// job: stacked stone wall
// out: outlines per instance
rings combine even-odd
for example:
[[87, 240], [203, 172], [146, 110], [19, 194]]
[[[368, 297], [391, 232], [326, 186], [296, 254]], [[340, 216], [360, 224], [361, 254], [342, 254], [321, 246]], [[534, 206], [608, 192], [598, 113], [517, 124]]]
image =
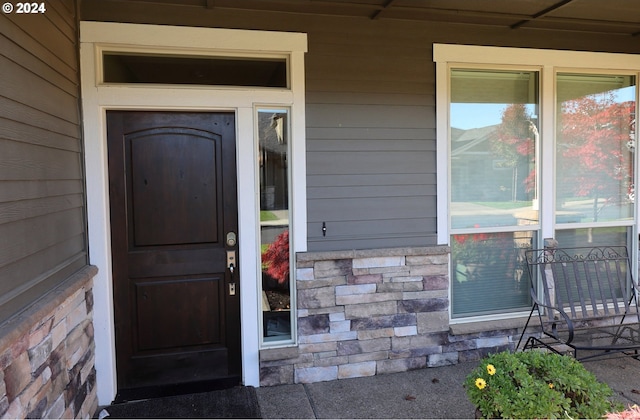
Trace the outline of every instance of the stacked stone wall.
[[94, 347], [92, 279], [96, 272], [95, 267], [86, 267], [2, 328], [0, 339], [0, 417], [5, 418], [92, 418], [97, 408], [96, 379]]
[[295, 383], [309, 383], [405, 371], [414, 369], [447, 365], [469, 360], [476, 360], [491, 352], [512, 348], [515, 329], [497, 329], [452, 335], [449, 323], [449, 247], [434, 247], [312, 253], [300, 253], [296, 255], [297, 319], [298, 346], [261, 350], [260, 355], [261, 386]]

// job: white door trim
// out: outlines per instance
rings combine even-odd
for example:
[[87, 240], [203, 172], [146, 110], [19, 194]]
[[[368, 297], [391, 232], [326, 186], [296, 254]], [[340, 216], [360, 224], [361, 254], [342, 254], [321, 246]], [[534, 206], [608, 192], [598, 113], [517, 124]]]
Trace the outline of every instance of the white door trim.
[[[81, 43], [80, 50], [81, 81], [85, 156], [90, 263], [100, 268], [94, 280], [94, 318], [98, 401], [102, 405], [111, 403], [116, 393], [115, 338], [114, 332], [106, 136], [106, 109], [181, 110], [230, 110], [236, 113], [236, 140], [238, 193], [239, 247], [242, 289], [241, 300], [242, 379], [244, 385], [259, 386], [259, 282], [259, 190], [256, 184], [256, 142], [254, 138], [254, 105], [258, 103], [290, 107], [293, 143], [291, 165], [293, 184], [292, 228], [294, 252], [306, 252], [306, 179], [304, 55], [307, 49], [306, 34], [289, 33], [94, 22], [80, 22]], [[229, 54], [253, 57], [267, 55], [285, 57], [289, 64], [289, 89], [235, 88], [209, 86], [191, 86], [109, 85], [101, 83], [101, 51], [106, 48], [113, 50], [124, 49], [140, 51], [181, 51], [186, 54]]]

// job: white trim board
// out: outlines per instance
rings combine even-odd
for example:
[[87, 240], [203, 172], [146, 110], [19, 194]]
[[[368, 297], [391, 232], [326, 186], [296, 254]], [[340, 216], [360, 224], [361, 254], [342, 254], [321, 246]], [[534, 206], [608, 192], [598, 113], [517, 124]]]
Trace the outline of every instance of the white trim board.
[[307, 52], [307, 34], [301, 33], [250, 30], [191, 27], [182, 27], [158, 25], [98, 22], [81, 22], [81, 42], [119, 45], [125, 47], [155, 47], [171, 49], [179, 49], [187, 53], [193, 50], [209, 51], [215, 53], [246, 51], [275, 53], [280, 52]]
[[552, 67], [583, 68], [591, 70], [620, 70], [637, 71], [640, 67], [640, 55], [634, 54], [608, 53], [524, 48], [477, 46], [446, 44], [433, 44], [433, 61], [440, 63], [452, 62], [469, 64], [474, 63], [486, 66], [499, 65], [538, 66]]
[[[195, 28], [98, 22], [80, 22], [80, 62], [87, 193], [87, 209], [90, 262], [100, 269], [94, 280], [94, 321], [96, 348], [97, 389], [99, 405], [111, 404], [116, 394], [116, 376], [110, 238], [107, 151], [106, 142], [106, 109], [205, 111], [227, 110], [235, 112], [236, 118], [239, 242], [239, 256], [242, 287], [241, 300], [242, 380], [244, 385], [259, 386], [259, 343], [261, 331], [259, 327], [260, 308], [259, 289], [260, 267], [258, 263], [259, 215], [259, 189], [256, 183], [256, 146], [254, 124], [256, 104], [291, 107], [292, 146], [291, 172], [293, 201], [292, 212], [293, 252], [305, 252], [307, 243], [306, 196], [306, 163], [304, 73], [304, 54], [307, 50], [306, 34], [206, 28]], [[258, 54], [274, 54], [286, 58], [289, 63], [289, 89], [281, 89], [204, 86], [105, 85], [100, 83], [101, 51], [107, 48], [111, 51], [128, 50], [161, 52], [166, 51], [217, 55], [230, 53], [249, 57]]]

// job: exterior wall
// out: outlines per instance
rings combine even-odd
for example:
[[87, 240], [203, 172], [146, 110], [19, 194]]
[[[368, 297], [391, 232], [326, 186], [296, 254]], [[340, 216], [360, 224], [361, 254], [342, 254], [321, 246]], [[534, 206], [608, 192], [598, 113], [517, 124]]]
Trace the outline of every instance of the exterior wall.
[[[640, 53], [637, 37], [608, 34], [467, 25], [442, 22], [418, 22], [273, 12], [244, 11], [143, 2], [99, 1], [84, 0], [82, 4], [82, 20], [302, 32], [308, 34], [309, 50], [305, 57], [306, 76], [308, 248], [311, 252], [297, 255], [298, 346], [260, 350], [261, 385], [327, 380], [411, 369], [480, 358], [488, 352], [512, 347], [525, 320], [467, 325], [449, 325], [448, 248], [437, 246], [437, 223], [446, 227], [446, 220], [436, 220], [436, 120], [435, 69], [432, 46], [437, 43], [630, 53]], [[243, 277], [250, 288], [259, 280]], [[323, 221], [328, 229], [324, 237], [322, 230]]]
[[[340, 17], [250, 11], [154, 4], [105, 0], [93, 1], [82, 2], [82, 19], [143, 23], [303, 32], [308, 34], [309, 50], [305, 57], [306, 86], [307, 148], [308, 250], [323, 251], [436, 245], [436, 173], [435, 68], [432, 55], [432, 44], [440, 43], [640, 53], [640, 45], [635, 37], [606, 34], [535, 30], [524, 27], [514, 30], [487, 26]], [[322, 231], [323, 221], [327, 228], [325, 237]]]
[[[367, 35], [340, 26], [337, 33], [318, 31], [310, 36], [310, 49], [306, 59], [307, 87], [307, 183], [309, 250], [319, 251], [435, 245], [436, 216], [435, 114], [433, 110], [434, 87], [429, 84], [430, 56], [428, 46], [406, 41], [403, 34], [397, 33], [381, 36], [374, 32]], [[322, 235], [322, 222], [326, 222], [326, 236]], [[336, 44], [338, 38], [342, 39], [340, 46]]]
[[97, 270], [87, 265], [87, 256], [82, 141], [80, 134], [78, 51], [78, 16], [75, 1], [53, 0], [46, 2], [44, 13], [32, 14], [0, 13], [0, 165], [0, 415], [4, 418], [85, 418], [93, 416], [97, 406], [94, 361], [92, 279]]
[[[324, 18], [268, 13], [234, 13], [223, 9], [209, 10], [170, 7], [155, 5], [151, 14], [148, 6], [116, 4], [111, 5], [107, 2], [83, 2], [82, 19], [167, 24], [290, 31], [309, 32], [309, 51], [305, 56], [307, 133], [307, 167], [308, 249], [315, 251], [431, 245], [436, 245], [436, 193], [434, 76], [429, 74], [431, 63], [430, 45], [411, 40], [411, 34], [372, 31], [368, 21], [334, 18]], [[327, 226], [326, 236], [322, 235], [322, 222]]]
[[96, 272], [95, 268], [89, 267], [78, 272], [9, 324], [0, 329], [0, 417], [5, 418], [91, 418], [97, 410], [96, 381], [92, 315], [93, 309], [92, 279]]
[[297, 383], [307, 383], [366, 376], [453, 364], [463, 361], [479, 359], [489, 353], [514, 348], [514, 341], [519, 338], [518, 328], [494, 327], [487, 332], [452, 332], [449, 324], [448, 275], [449, 247], [420, 247], [355, 251], [299, 253], [297, 258], [298, 347], [262, 350], [260, 354], [261, 366], [261, 386]]
[[82, 147], [80, 132], [77, 24], [76, 2], [65, 0], [46, 1], [46, 12], [37, 14], [0, 14], [0, 118], [0, 323], [27, 306], [87, 264], [83, 169], [81, 157]]

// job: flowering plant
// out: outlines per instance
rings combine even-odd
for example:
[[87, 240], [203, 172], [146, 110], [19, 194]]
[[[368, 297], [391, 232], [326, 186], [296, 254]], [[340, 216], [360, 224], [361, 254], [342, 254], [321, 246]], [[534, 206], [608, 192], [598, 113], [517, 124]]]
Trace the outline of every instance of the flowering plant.
[[275, 239], [262, 254], [262, 260], [263, 270], [280, 284], [288, 284], [290, 272], [290, 264], [289, 260], [290, 256], [289, 249], [289, 231], [287, 230], [278, 235]]
[[467, 376], [464, 385], [468, 396], [478, 409], [482, 418], [602, 418], [607, 412], [618, 411], [624, 408], [618, 403], [612, 403], [608, 398], [613, 394], [608, 385], [597, 381], [596, 377], [584, 368], [581, 363], [570, 357], [536, 351], [514, 353], [504, 352], [488, 356]]
[[[453, 260], [457, 263], [467, 264], [472, 263], [485, 263], [494, 264], [512, 257], [515, 244], [514, 241], [514, 234], [509, 232], [497, 232], [495, 233], [483, 233], [463, 234], [453, 235], [452, 248], [452, 254]], [[478, 228], [479, 224], [473, 227]]]
[[477, 263], [486, 261], [486, 255], [488, 250], [487, 243], [489, 235], [485, 233], [478, 233], [472, 234], [453, 235], [452, 252], [454, 261], [461, 263]]

